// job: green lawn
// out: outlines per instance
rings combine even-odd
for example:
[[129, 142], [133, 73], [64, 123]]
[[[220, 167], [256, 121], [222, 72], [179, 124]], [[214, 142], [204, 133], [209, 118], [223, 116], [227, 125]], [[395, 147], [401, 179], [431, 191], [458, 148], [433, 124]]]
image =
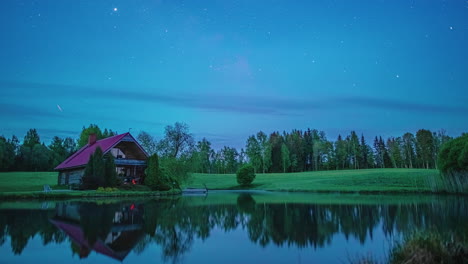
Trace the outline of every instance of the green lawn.
[[5, 172], [0, 174], [0, 192], [26, 191], [42, 191], [45, 184], [50, 185], [52, 189], [57, 188], [58, 176], [58, 172]]
[[[114, 197], [126, 197], [149, 196], [156, 196], [177, 194], [180, 191], [168, 191], [164, 192], [152, 191], [126, 190], [122, 190], [110, 192], [101, 192], [93, 190], [83, 191], [69, 191], [66, 186], [58, 186], [57, 183], [58, 172], [4, 172], [0, 174], [0, 200], [43, 198], [53, 199], [56, 198], [79, 198]], [[66, 191], [49, 192], [45, 193], [42, 186], [47, 185], [51, 186], [52, 190], [67, 189]]]
[[[366, 170], [351, 170], [329, 171], [295, 173], [257, 174], [252, 187], [249, 189], [259, 190], [282, 191], [353, 192], [429, 192], [433, 190], [432, 186], [438, 182], [439, 174], [438, 170], [414, 169], [368, 169]], [[235, 174], [193, 174], [193, 180], [189, 185], [195, 187], [201, 187], [205, 184], [208, 189], [239, 189]]]
[[[431, 183], [438, 179], [439, 174], [437, 170], [414, 169], [369, 169], [367, 170], [354, 170], [307, 172], [299, 173], [257, 174], [252, 187], [249, 189], [259, 190], [282, 191], [310, 191], [343, 192], [431, 192]], [[54, 189], [60, 188], [57, 184], [57, 172], [6, 172], [0, 174], [0, 192], [16, 192], [39, 191], [43, 191], [43, 185], [48, 184]], [[236, 176], [233, 174], [193, 174], [193, 181], [187, 185], [193, 187], [202, 187], [204, 183], [210, 189], [240, 189], [236, 181]]]

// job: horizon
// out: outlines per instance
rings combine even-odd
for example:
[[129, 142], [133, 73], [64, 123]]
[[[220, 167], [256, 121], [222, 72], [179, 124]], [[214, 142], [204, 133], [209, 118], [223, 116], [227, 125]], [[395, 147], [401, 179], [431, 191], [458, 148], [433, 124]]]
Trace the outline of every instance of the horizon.
[[321, 1], [293, 5], [287, 1], [269, 2], [230, 1], [197, 3], [180, 1], [143, 1], [137, 5], [125, 1], [101, 2], [62, 2], [8, 1], [0, 11], [4, 40], [0, 45], [0, 87], [2, 94], [0, 101], [0, 121], [4, 124], [0, 134], [9, 138], [15, 134], [21, 142], [28, 129], [36, 128], [43, 142], [48, 142], [54, 136], [78, 138], [83, 126], [93, 124], [122, 133], [130, 131], [135, 137], [142, 131], [146, 131], [158, 140], [162, 138], [165, 126], [180, 122], [188, 124], [197, 141], [205, 136], [217, 150], [225, 145], [239, 149], [244, 147], [248, 137], [260, 131], [270, 134], [275, 131], [315, 129], [325, 132], [330, 141], [354, 131], [368, 140], [376, 136], [397, 137], [409, 132], [415, 134], [418, 129], [428, 129], [434, 132], [445, 129], [451, 137], [468, 131], [468, 73], [468, 17], [468, 3], [461, 1], [365, 1], [359, 6], [342, 0], [337, 2]]

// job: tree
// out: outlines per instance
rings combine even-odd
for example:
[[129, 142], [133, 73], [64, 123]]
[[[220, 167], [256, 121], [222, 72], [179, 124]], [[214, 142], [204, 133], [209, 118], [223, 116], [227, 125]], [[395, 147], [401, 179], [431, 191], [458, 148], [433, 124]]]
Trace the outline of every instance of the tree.
[[30, 147], [28, 148], [33, 148], [36, 144], [40, 144], [40, 138], [38, 134], [36, 129], [29, 129], [25, 137], [24, 136], [23, 146]]
[[434, 163], [437, 170], [437, 162], [438, 154], [440, 150], [441, 146], [453, 138], [449, 137], [451, 136], [446, 135], [446, 131], [442, 129], [437, 132], [433, 132], [433, 139], [434, 145], [433, 150], [434, 148], [433, 155]]
[[239, 154], [235, 148], [231, 148], [226, 146], [222, 149], [222, 155], [224, 159], [225, 171], [227, 173], [235, 173], [237, 170], [238, 165], [237, 158]]
[[50, 150], [43, 144], [36, 144], [31, 150], [30, 166], [33, 171], [48, 171], [51, 169], [49, 164], [50, 158]]
[[462, 136], [449, 141], [442, 145], [437, 161], [439, 169], [444, 177], [445, 183], [448, 191], [454, 192], [465, 193], [468, 191], [468, 134], [461, 135]]
[[197, 158], [197, 164], [201, 173], [206, 173], [211, 172], [210, 168], [211, 168], [210, 160], [210, 156], [212, 151], [211, 146], [211, 142], [210, 142], [205, 138], [202, 139], [202, 140], [198, 142], [196, 146]]
[[107, 153], [104, 157], [104, 185], [107, 187], [113, 187], [117, 186], [118, 181], [117, 176], [115, 161], [113, 156], [111, 153]]
[[351, 131], [350, 137], [349, 140], [349, 149], [350, 153], [349, 154], [351, 162], [349, 163], [351, 164], [353, 169], [359, 169], [360, 167], [359, 160], [359, 156], [361, 156], [360, 150], [359, 141], [358, 137], [355, 131]]
[[66, 151], [63, 145], [63, 140], [57, 136], [54, 136], [50, 145], [49, 144], [49, 148], [51, 151], [51, 164], [54, 169], [57, 166], [66, 159], [66, 155], [67, 155]]
[[89, 136], [91, 134], [95, 134], [96, 136], [96, 140], [99, 140], [103, 138], [103, 135], [101, 129], [95, 124], [90, 124], [87, 128], [83, 126], [82, 132], [80, 134], [77, 145], [78, 145], [78, 148], [81, 148], [87, 144], [88, 144]]
[[367, 145], [363, 134], [361, 136], [360, 147], [359, 145], [360, 149], [359, 163], [361, 164], [361, 168], [364, 169], [370, 168], [369, 167], [369, 154], [370, 156], [369, 146]]
[[262, 160], [262, 173], [265, 173], [271, 165], [271, 150], [269, 142], [268, 142], [266, 134], [261, 131], [257, 133], [256, 137], [259, 144], [260, 155]]
[[155, 153], [148, 158], [147, 163], [147, 167], [145, 171], [145, 175], [146, 175], [144, 182], [145, 185], [155, 190], [161, 188], [162, 182], [163, 182], [161, 168], [160, 170], [159, 163], [159, 159], [158, 155]]
[[246, 153], [248, 157], [250, 162], [254, 168], [255, 172], [260, 171], [262, 167], [262, 159], [261, 148], [259, 143], [256, 137], [252, 135], [247, 139], [246, 148]]
[[174, 126], [168, 125], [165, 129], [165, 135], [163, 139], [159, 142], [158, 147], [160, 153], [164, 156], [175, 158], [179, 158], [184, 155], [189, 154], [193, 149], [194, 145], [194, 141], [193, 136], [189, 131], [188, 125], [184, 123], [176, 122]]
[[281, 157], [282, 163], [283, 173], [286, 173], [286, 171], [289, 167], [291, 164], [290, 157], [290, 153], [285, 143], [283, 143], [281, 147]]
[[82, 189], [95, 189], [99, 187], [104, 187], [106, 184], [106, 178], [105, 174], [106, 168], [103, 158], [103, 153], [100, 147], [97, 147], [94, 153], [90, 157], [86, 166], [84, 174], [82, 180]]
[[413, 167], [415, 163], [415, 139], [413, 134], [409, 133], [405, 133], [402, 138], [403, 152], [402, 151], [403, 156], [403, 160], [405, 164], [405, 167], [409, 168], [413, 168]]
[[403, 152], [402, 147], [402, 139], [399, 137], [395, 138], [391, 137], [387, 139], [387, 146], [392, 165], [392, 167], [396, 168], [400, 168], [403, 167], [403, 163], [402, 152]]
[[347, 145], [346, 141], [342, 140], [342, 139], [341, 135], [338, 135], [338, 138], [336, 142], [335, 143], [336, 167], [337, 165], [336, 169], [343, 169], [345, 168], [347, 153], [346, 148], [347, 150]]
[[242, 186], [247, 186], [251, 185], [251, 184], [255, 178], [255, 174], [253, 166], [249, 164], [247, 164], [243, 166], [237, 171], [236, 176], [238, 184]]
[[416, 136], [416, 152], [418, 159], [420, 167], [428, 169], [433, 166], [432, 165], [433, 157], [432, 157], [434, 150], [434, 141], [432, 133], [429, 130], [421, 129], [417, 131]]
[[271, 156], [270, 160], [271, 160], [270, 172], [281, 172], [283, 171], [283, 167], [281, 155], [281, 148], [284, 141], [282, 137], [278, 132], [273, 132], [275, 133], [270, 134], [269, 140], [269, 144], [271, 151]]
[[157, 145], [153, 137], [148, 133], [144, 131], [141, 131], [137, 137], [138, 142], [139, 142], [142, 147], [147, 153], [149, 155], [153, 155], [157, 150]]
[[15, 160], [16, 153], [15, 152], [15, 145], [13, 141], [13, 137], [12, 140], [7, 140], [2, 136], [0, 136], [0, 171], [7, 171], [12, 170]]

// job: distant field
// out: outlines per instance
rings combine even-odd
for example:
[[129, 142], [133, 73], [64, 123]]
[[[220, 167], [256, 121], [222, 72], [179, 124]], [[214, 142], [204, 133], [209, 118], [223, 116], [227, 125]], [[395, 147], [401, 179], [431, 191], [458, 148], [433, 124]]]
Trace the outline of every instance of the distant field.
[[57, 185], [57, 181], [58, 173], [56, 172], [4, 172], [0, 174], [0, 192], [23, 191], [39, 191], [43, 190], [43, 185], [49, 185], [53, 188]]
[[[282, 191], [301, 191], [354, 192], [429, 192], [432, 190], [431, 186], [437, 184], [439, 174], [438, 170], [414, 169], [368, 169], [366, 170], [345, 170], [293, 173], [257, 174], [252, 187], [249, 189], [259, 190]], [[187, 185], [195, 187], [201, 187], [205, 184], [208, 189], [239, 189], [235, 174], [193, 174], [193, 181]]]

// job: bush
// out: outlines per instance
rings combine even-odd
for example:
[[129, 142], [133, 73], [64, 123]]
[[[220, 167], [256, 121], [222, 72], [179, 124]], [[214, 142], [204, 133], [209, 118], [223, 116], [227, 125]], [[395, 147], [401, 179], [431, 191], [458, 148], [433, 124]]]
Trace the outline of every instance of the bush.
[[117, 188], [108, 187], [104, 188], [105, 187], [100, 187], [96, 190], [99, 192], [112, 192], [119, 191], [119, 189]]
[[247, 186], [251, 184], [255, 178], [256, 174], [255, 176], [254, 168], [252, 165], [248, 164], [246, 164], [239, 169], [236, 174], [238, 184], [242, 186]]
[[443, 236], [439, 233], [434, 233], [414, 233], [408, 237], [404, 238], [403, 242], [398, 243], [390, 252], [390, 256], [389, 263], [395, 264], [400, 263], [460, 263], [467, 263], [468, 257], [466, 253], [468, 249], [465, 242], [461, 240], [459, 240], [457, 236], [449, 235], [448, 237]]
[[119, 190], [126, 191], [152, 191], [150, 190], [152, 189], [147, 186], [141, 185], [125, 184], [127, 185], [122, 185], [118, 187]]
[[437, 164], [440, 171], [444, 177], [444, 182], [445, 182], [447, 191], [452, 192], [464, 192], [468, 191], [468, 133], [462, 136], [452, 140], [446, 143], [442, 146], [438, 156]]
[[147, 167], [145, 171], [145, 175], [144, 184], [152, 189], [157, 189], [159, 184], [160, 184], [162, 174], [160, 169], [159, 166], [159, 159], [157, 154], [154, 154], [147, 158]]
[[[169, 163], [171, 164], [170, 168], [174, 169], [169, 169], [166, 167], [160, 167], [159, 162], [158, 154], [154, 154], [148, 158], [147, 167], [145, 171], [146, 176], [144, 182], [144, 184], [154, 190], [167, 191], [174, 188], [180, 189], [179, 182], [177, 178], [178, 173], [186, 173], [182, 165], [181, 168], [176, 169], [178, 162]], [[166, 161], [168, 159], [163, 159]]]

